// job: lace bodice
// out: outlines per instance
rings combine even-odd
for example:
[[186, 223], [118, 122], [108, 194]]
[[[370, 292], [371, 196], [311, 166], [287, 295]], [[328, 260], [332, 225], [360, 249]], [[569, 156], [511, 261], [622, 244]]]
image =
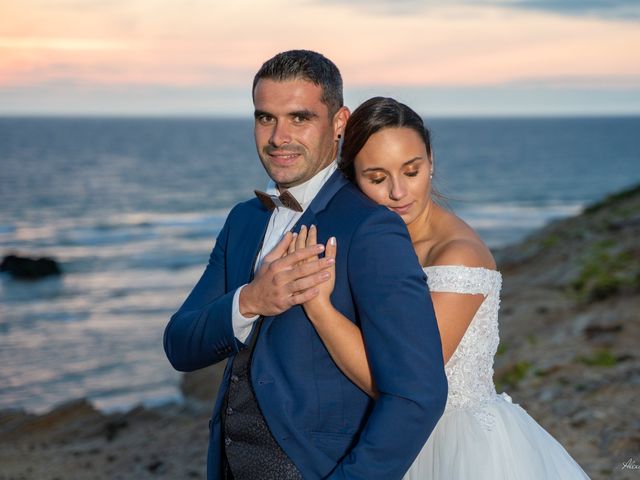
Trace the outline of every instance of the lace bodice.
[[[445, 366], [449, 387], [449, 392], [445, 412], [458, 408], [471, 408], [477, 417], [485, 426], [490, 427], [493, 419], [483, 413], [485, 404], [496, 399], [496, 393], [493, 381], [493, 360], [499, 343], [498, 316], [502, 278], [499, 272], [479, 267], [449, 266], [424, 267], [430, 292], [448, 292], [466, 294], [484, 294], [485, 298], [475, 315], [454, 353]], [[504, 399], [509, 400], [505, 394]]]

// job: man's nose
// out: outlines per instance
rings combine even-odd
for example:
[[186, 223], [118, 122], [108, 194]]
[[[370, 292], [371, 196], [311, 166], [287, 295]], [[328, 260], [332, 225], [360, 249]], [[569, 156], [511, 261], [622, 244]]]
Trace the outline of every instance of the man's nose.
[[273, 128], [269, 141], [269, 143], [275, 147], [279, 147], [283, 145], [287, 144], [291, 142], [291, 137], [290, 132], [285, 122], [277, 122]]

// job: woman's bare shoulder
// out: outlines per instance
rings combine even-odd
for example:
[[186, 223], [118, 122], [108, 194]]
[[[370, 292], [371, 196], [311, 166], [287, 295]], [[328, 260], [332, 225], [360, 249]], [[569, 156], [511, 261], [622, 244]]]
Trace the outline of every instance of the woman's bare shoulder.
[[451, 217], [448, 221], [448, 226], [446, 233], [432, 249], [429, 256], [429, 265], [458, 265], [472, 267], [483, 267], [488, 269], [495, 270], [496, 266], [495, 261], [489, 249], [474, 230], [460, 218], [451, 213]]

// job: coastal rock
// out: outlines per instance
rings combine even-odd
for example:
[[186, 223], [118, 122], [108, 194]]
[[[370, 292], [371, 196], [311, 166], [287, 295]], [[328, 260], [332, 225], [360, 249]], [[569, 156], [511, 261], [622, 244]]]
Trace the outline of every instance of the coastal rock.
[[15, 278], [33, 280], [42, 278], [53, 275], [61, 275], [62, 272], [58, 264], [54, 259], [46, 257], [36, 258], [23, 257], [11, 254], [4, 257], [0, 265], [0, 272], [6, 272]]
[[184, 396], [188, 399], [203, 403], [207, 405], [213, 405], [223, 375], [226, 362], [221, 362], [206, 368], [184, 374], [181, 381], [181, 390]]
[[136, 408], [128, 412], [107, 414], [99, 412], [86, 400], [79, 400], [62, 405], [43, 415], [35, 415], [17, 411], [0, 412], [0, 480], [19, 479], [64, 479], [68, 478], [94, 480], [131, 479], [141, 480], [157, 478], [160, 474], [166, 478], [178, 479], [182, 478], [205, 479], [208, 414], [195, 410], [172, 405], [154, 409]]

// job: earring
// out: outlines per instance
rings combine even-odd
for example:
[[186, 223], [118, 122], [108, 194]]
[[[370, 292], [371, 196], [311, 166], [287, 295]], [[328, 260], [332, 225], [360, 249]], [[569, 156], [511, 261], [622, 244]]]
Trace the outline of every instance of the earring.
[[430, 179], [433, 179], [433, 169], [431, 169], [430, 174]]

